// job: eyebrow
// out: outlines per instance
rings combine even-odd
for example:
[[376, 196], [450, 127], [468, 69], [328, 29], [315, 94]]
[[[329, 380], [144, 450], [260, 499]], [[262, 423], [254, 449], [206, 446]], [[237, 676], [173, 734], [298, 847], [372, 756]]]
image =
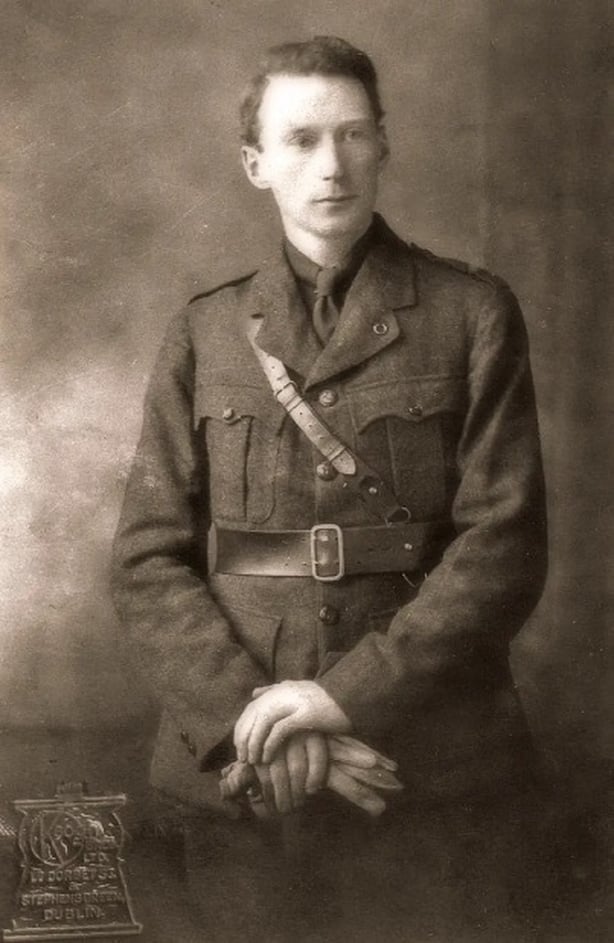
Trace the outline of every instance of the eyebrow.
[[[284, 137], [290, 137], [296, 134], [318, 132], [322, 126], [317, 123], [290, 125], [284, 130]], [[360, 126], [367, 126], [371, 124], [371, 120], [366, 118], [357, 118], [346, 120], [335, 125], [335, 129], [342, 130], [349, 127]]]

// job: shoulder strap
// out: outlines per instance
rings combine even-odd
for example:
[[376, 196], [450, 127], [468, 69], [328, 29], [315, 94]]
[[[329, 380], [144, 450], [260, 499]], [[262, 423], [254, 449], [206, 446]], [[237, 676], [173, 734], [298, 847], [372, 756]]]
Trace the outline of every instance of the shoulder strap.
[[344, 478], [348, 486], [357, 493], [374, 516], [388, 523], [406, 522], [411, 518], [409, 510], [401, 505], [389, 485], [358, 455], [351, 450], [326, 424], [300, 394], [295, 384], [290, 378], [282, 361], [262, 350], [256, 343], [256, 334], [260, 325], [260, 320], [252, 319], [248, 328], [248, 338], [276, 399], [310, 442]]

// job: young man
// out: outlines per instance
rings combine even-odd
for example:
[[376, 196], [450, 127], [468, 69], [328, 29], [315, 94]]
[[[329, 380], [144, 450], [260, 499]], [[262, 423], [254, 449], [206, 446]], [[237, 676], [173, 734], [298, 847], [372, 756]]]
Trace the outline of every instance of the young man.
[[[153, 785], [203, 810], [189, 836], [190, 875], [205, 888], [203, 909], [211, 938], [269, 940], [283, 927], [325, 932], [324, 939], [399, 939], [419, 912], [432, 922], [458, 899], [461, 876], [476, 898], [476, 913], [500, 906], [487, 847], [505, 840], [500, 810], [514, 804], [525, 788], [531, 756], [529, 737], [508, 669], [508, 646], [541, 595], [546, 561], [543, 479], [525, 328], [514, 296], [500, 280], [403, 243], [374, 212], [379, 176], [387, 164], [388, 148], [375, 72], [368, 56], [340, 39], [324, 37], [272, 49], [242, 105], [242, 161], [251, 183], [274, 194], [285, 236], [278, 254], [254, 272], [201, 294], [172, 322], [155, 368], [145, 407], [144, 426], [115, 543], [115, 600], [164, 709], [152, 769]], [[375, 823], [366, 813], [382, 809], [369, 777], [332, 778], [355, 760], [348, 734], [396, 761], [404, 788]], [[217, 769], [238, 757], [273, 817], [221, 818]]]

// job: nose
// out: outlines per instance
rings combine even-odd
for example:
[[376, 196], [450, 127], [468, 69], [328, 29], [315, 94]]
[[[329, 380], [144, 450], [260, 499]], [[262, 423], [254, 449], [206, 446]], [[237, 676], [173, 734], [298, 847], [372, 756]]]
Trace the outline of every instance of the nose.
[[342, 176], [344, 171], [342, 157], [338, 143], [333, 138], [322, 142], [318, 153], [320, 174], [323, 180], [337, 179]]

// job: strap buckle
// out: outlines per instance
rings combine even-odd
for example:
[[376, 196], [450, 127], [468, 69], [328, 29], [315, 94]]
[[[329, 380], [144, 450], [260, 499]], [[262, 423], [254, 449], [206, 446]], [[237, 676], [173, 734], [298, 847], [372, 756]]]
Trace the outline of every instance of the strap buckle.
[[312, 576], [317, 580], [323, 582], [339, 581], [345, 574], [345, 561], [343, 533], [339, 526], [335, 524], [317, 524], [310, 529], [310, 548]]

